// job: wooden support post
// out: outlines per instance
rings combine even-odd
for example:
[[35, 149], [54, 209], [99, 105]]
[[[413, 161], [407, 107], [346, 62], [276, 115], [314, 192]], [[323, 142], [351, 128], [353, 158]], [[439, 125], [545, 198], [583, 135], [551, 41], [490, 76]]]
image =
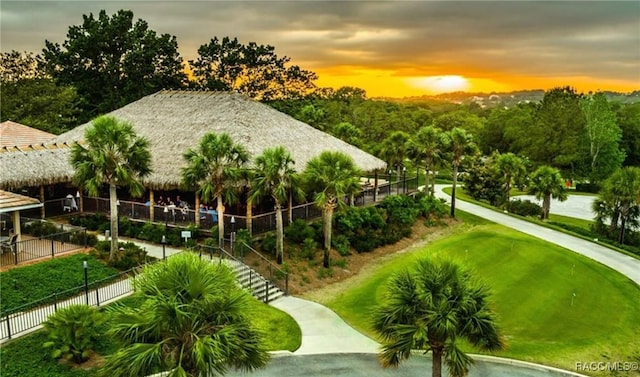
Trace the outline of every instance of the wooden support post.
[[149, 192], [149, 205], [150, 203], [149, 210], [149, 219], [152, 223], [154, 220], [154, 203], [155, 205], [154, 193], [153, 189], [150, 189]]
[[373, 198], [374, 204], [377, 200], [378, 186], [378, 172], [377, 168], [374, 172], [374, 183]]
[[250, 235], [252, 235], [252, 202], [248, 200], [247, 199], [246, 218], [246, 228]]
[[41, 219], [45, 219], [45, 208], [44, 204], [45, 200], [45, 196], [44, 185], [40, 185], [39, 196], [40, 201], [43, 205], [41, 208]]
[[198, 195], [196, 193], [195, 198], [195, 205], [194, 209], [195, 213], [195, 223], [198, 228], [200, 225], [200, 199]]

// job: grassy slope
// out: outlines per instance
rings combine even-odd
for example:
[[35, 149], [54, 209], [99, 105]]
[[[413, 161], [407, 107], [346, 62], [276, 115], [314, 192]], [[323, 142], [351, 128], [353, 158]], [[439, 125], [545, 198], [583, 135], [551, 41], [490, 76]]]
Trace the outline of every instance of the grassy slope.
[[[355, 327], [369, 335], [373, 335], [368, 327], [370, 310], [380, 299], [385, 282], [393, 272], [409, 267], [417, 258], [430, 257], [453, 259], [465, 265], [492, 288], [496, 311], [501, 316], [500, 325], [509, 343], [509, 348], [498, 355], [558, 366], [573, 371], [577, 361], [624, 360], [639, 358], [640, 341], [635, 334], [640, 333], [640, 288], [624, 277], [597, 263], [561, 248], [500, 226], [486, 224], [477, 226], [472, 230], [463, 227], [461, 234], [438, 241], [410, 254], [400, 254], [394, 259], [380, 266], [358, 285], [350, 287], [336, 297], [327, 299], [325, 303]], [[574, 292], [576, 295], [572, 307], [571, 300]]]

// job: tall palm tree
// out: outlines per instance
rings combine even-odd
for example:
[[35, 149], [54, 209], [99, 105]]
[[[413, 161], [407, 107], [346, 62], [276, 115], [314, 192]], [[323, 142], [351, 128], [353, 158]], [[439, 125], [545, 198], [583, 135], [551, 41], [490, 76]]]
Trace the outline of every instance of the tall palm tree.
[[191, 253], [182, 253], [159, 263], [145, 266], [142, 272], [133, 279], [134, 295], [143, 302], [136, 306], [117, 306], [109, 310], [112, 317], [109, 333], [124, 344], [108, 358], [101, 375], [112, 377], [147, 376], [163, 371], [168, 371], [170, 376], [205, 376], [224, 375], [229, 366], [249, 371], [265, 366], [269, 357], [265, 349], [263, 336], [252, 324], [249, 309], [252, 298], [247, 291], [238, 286], [234, 272], [226, 264], [210, 263]]
[[196, 150], [190, 148], [184, 155], [187, 165], [182, 172], [182, 184], [187, 187], [196, 188], [196, 193], [205, 203], [216, 197], [217, 203], [216, 209], [219, 221], [218, 230], [218, 241], [221, 246], [224, 235], [224, 203], [231, 203], [237, 200], [238, 181], [242, 176], [243, 169], [249, 158], [249, 154], [242, 145], [234, 143], [230, 135], [226, 133], [217, 134], [213, 133], [208, 133], [203, 136]]
[[563, 201], [567, 199], [567, 194], [565, 188], [565, 184], [559, 171], [553, 167], [547, 166], [541, 166], [531, 174], [529, 181], [528, 187], [530, 194], [533, 194], [538, 200], [543, 199], [541, 218], [543, 220], [548, 219], [550, 210], [550, 201], [552, 197], [560, 201]]
[[284, 224], [283, 226], [282, 204], [288, 200], [291, 201], [292, 196], [300, 196], [301, 191], [297, 184], [297, 176], [294, 167], [295, 162], [288, 150], [281, 146], [273, 148], [265, 149], [254, 161], [255, 164], [249, 200], [253, 203], [257, 203], [263, 196], [270, 196], [274, 201], [276, 213], [276, 253], [278, 263], [282, 263], [284, 254], [283, 249], [283, 244], [284, 236], [283, 232]]
[[380, 154], [385, 161], [389, 164], [389, 167], [395, 166], [396, 170], [396, 182], [400, 181], [401, 168], [404, 166], [405, 160], [408, 156], [408, 148], [411, 137], [408, 133], [401, 131], [394, 131], [381, 143]]
[[323, 221], [324, 245], [324, 253], [323, 266], [329, 268], [329, 254], [331, 247], [332, 225], [333, 214], [335, 209], [346, 206], [346, 198], [351, 196], [360, 189], [359, 178], [360, 171], [355, 165], [351, 157], [341, 152], [325, 151], [318, 156], [309, 161], [303, 174], [305, 181], [309, 187], [316, 190], [315, 201], [316, 205], [322, 209]]
[[510, 190], [513, 183], [526, 174], [526, 167], [525, 160], [518, 156], [512, 153], [506, 153], [504, 154], [499, 154], [496, 160], [496, 166], [503, 176], [505, 201], [508, 205], [510, 198]]
[[600, 215], [601, 213], [608, 214], [611, 219], [611, 227], [618, 230], [618, 243], [623, 244], [626, 230], [631, 225], [635, 225], [640, 215], [640, 168], [636, 167], [625, 167], [613, 173], [604, 183], [598, 200], [595, 202], [601, 205], [603, 209], [599, 209], [596, 213]]
[[471, 280], [470, 275], [451, 262], [437, 263], [427, 259], [419, 261], [414, 271], [405, 270], [393, 276], [389, 282], [381, 305], [373, 311], [373, 329], [382, 337], [382, 349], [378, 357], [384, 367], [397, 366], [403, 361], [409, 358], [412, 350], [432, 351], [432, 377], [441, 377], [443, 356], [448, 367], [449, 375], [457, 377], [466, 375], [472, 359], [458, 348], [459, 342], [463, 339], [478, 347], [488, 350], [495, 350], [503, 348], [503, 343], [496, 325], [495, 316], [487, 302], [489, 295], [487, 288]]
[[450, 213], [451, 217], [455, 217], [455, 210], [456, 190], [459, 166], [464, 157], [476, 153], [477, 148], [472, 138], [472, 135], [468, 133], [463, 129], [455, 126], [448, 134], [448, 144], [450, 157], [453, 168], [453, 181], [452, 190], [451, 209]]
[[[424, 163], [425, 173], [425, 187], [430, 195], [435, 195], [430, 186], [430, 172], [434, 171], [436, 161], [441, 160], [446, 146], [446, 139], [443, 138], [442, 131], [433, 126], [426, 126], [419, 129], [415, 136], [410, 140], [408, 150], [409, 155], [417, 165]], [[433, 178], [435, 182], [435, 173], [433, 173]]]
[[106, 184], [109, 189], [110, 206], [111, 246], [109, 258], [112, 261], [118, 248], [118, 224], [117, 187], [127, 187], [132, 196], [141, 196], [145, 190], [140, 180], [151, 172], [151, 157], [148, 140], [137, 136], [131, 123], [125, 122], [109, 116], [102, 116], [94, 120], [90, 126], [85, 129], [84, 142], [74, 144], [71, 151], [71, 163], [75, 169], [74, 182], [77, 186], [82, 187], [92, 196], [98, 196], [101, 187]]

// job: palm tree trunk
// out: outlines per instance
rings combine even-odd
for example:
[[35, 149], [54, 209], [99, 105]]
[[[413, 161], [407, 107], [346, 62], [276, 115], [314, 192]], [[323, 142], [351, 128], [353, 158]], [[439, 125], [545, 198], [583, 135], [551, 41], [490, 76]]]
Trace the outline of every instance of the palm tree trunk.
[[510, 194], [510, 189], [511, 177], [508, 173], [505, 177], [505, 202], [507, 206], [509, 204]]
[[542, 212], [542, 220], [547, 220], [549, 215], [550, 209], [550, 194], [546, 194], [543, 199]]
[[117, 196], [117, 192], [115, 184], [109, 184], [110, 204], [110, 215], [111, 237], [111, 245], [109, 257], [109, 261], [113, 261], [118, 249], [118, 215]]
[[429, 163], [425, 164], [425, 188], [427, 193], [429, 193], [430, 188], [429, 179]]
[[442, 373], [442, 348], [440, 347], [433, 348], [432, 346], [432, 377], [441, 377]]
[[218, 243], [221, 248], [224, 244], [224, 208], [222, 200], [222, 193], [218, 191], [217, 196], [217, 204], [218, 226]]
[[328, 268], [330, 264], [330, 256], [329, 254], [331, 247], [332, 224], [333, 208], [332, 206], [327, 206], [323, 212], [323, 219], [324, 241], [324, 250], [323, 267]]
[[455, 202], [456, 188], [458, 173], [458, 164], [454, 164], [453, 167], [453, 183], [452, 190], [451, 207], [450, 216], [455, 219]]
[[620, 220], [621, 224], [618, 241], [620, 245], [624, 244], [625, 231], [626, 225], [626, 221], [629, 213], [629, 209], [627, 205], [624, 205], [621, 210], [620, 213]]
[[280, 204], [277, 199], [275, 202], [276, 214], [276, 258], [278, 264], [282, 264], [283, 260], [283, 220], [282, 209]]

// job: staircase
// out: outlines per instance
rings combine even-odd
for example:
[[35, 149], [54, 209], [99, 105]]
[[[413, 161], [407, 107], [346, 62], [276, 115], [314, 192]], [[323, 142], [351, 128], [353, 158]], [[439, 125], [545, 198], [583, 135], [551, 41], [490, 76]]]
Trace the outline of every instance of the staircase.
[[[253, 296], [263, 302], [268, 303], [281, 297], [287, 294], [279, 286], [274, 283], [274, 276], [270, 279], [259, 273], [238, 259], [234, 257], [228, 252], [221, 248], [199, 245], [201, 256], [205, 253], [210, 255], [212, 261], [224, 262], [235, 271], [239, 283], [242, 287], [247, 289]], [[268, 270], [271, 272], [275, 269], [283, 274], [281, 270], [276, 265], [271, 265]], [[253, 252], [257, 253], [255, 250], [251, 249]], [[286, 279], [284, 285], [286, 288]]]
[[266, 303], [272, 302], [280, 297], [284, 296], [285, 293], [271, 281], [266, 278], [245, 264], [239, 261], [233, 261], [232, 267], [236, 273], [239, 282], [241, 286], [249, 290], [254, 297]]

